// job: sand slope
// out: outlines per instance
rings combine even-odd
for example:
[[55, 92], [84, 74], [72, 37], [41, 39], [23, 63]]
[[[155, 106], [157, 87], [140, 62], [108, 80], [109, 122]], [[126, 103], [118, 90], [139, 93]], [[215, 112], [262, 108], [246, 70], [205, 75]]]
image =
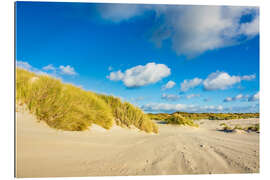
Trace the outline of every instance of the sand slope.
[[[17, 167], [17, 177], [46, 177], [69, 176], [93, 176], [116, 175], [147, 175], [170, 174], [227, 173], [248, 173], [259, 172], [259, 134], [254, 132], [250, 133], [226, 133], [217, 130], [221, 121], [199, 120], [200, 128], [184, 127], [178, 127], [159, 123], [159, 127], [160, 133], [157, 135], [145, 133], [135, 129], [124, 129], [116, 126], [109, 130], [105, 130], [97, 126], [93, 126], [89, 131], [81, 132], [66, 132], [52, 129], [43, 123], [37, 123], [36, 118], [20, 107], [17, 113]], [[258, 119], [250, 120], [238, 120], [226, 121], [227, 124], [247, 124], [258, 123]]]

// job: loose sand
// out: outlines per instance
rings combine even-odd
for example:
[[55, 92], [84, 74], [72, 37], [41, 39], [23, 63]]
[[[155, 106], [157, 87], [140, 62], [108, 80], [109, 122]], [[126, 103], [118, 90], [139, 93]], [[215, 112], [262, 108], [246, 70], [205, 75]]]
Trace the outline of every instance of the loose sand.
[[184, 127], [179, 127], [158, 122], [159, 130], [159, 135], [145, 133], [135, 129], [126, 129], [115, 126], [110, 130], [105, 130], [97, 126], [92, 126], [89, 131], [81, 132], [68, 132], [51, 129], [44, 123], [37, 123], [35, 117], [21, 107], [19, 107], [16, 120], [17, 128], [17, 140], [16, 144], [17, 158], [16, 173], [17, 177], [39, 177], [94, 176], [132, 175], [190, 174], [229, 173], [259, 173], [259, 133], [252, 132], [250, 133], [241, 132], [233, 133], [227, 133], [217, 130], [220, 129], [219, 123], [225, 122], [228, 124], [251, 124], [258, 123], [259, 119], [216, 121], [204, 120], [196, 121], [200, 124], [200, 128]]

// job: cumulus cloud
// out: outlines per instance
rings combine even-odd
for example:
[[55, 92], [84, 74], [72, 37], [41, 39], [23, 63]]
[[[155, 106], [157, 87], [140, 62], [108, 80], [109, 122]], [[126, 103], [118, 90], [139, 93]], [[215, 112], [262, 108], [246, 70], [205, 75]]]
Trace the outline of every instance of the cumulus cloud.
[[245, 34], [249, 36], [253, 36], [259, 33], [259, 16], [256, 16], [253, 20], [253, 21], [246, 23], [241, 24], [240, 29], [240, 33]]
[[115, 23], [118, 23], [143, 14], [145, 12], [146, 8], [146, 6], [142, 5], [123, 4], [122, 4], [100, 4], [97, 6], [101, 16], [104, 19], [109, 20]]
[[256, 75], [254, 74], [252, 75], [245, 75], [241, 77], [241, 80], [252, 80], [256, 78]]
[[30, 70], [32, 67], [28, 62], [20, 61], [16, 61], [16, 66], [20, 68], [27, 69], [25, 70]]
[[146, 104], [140, 107], [145, 111], [152, 112], [174, 112], [178, 111], [187, 112], [220, 112], [224, 109], [221, 105], [215, 106], [201, 106], [195, 105], [179, 104], [175, 104], [157, 103], [149, 103], [151, 104]]
[[69, 65], [65, 66], [61, 65], [59, 67], [60, 71], [62, 74], [71, 75], [76, 75], [76, 73], [74, 69], [74, 68]]
[[255, 78], [257, 76], [253, 75], [237, 76], [232, 76], [225, 72], [221, 72], [217, 71], [217, 72], [212, 73], [203, 81], [203, 85], [205, 90], [223, 90], [228, 88], [234, 85], [235, 84], [239, 83], [243, 80], [251, 80]]
[[228, 97], [224, 99], [224, 102], [230, 102], [234, 100], [232, 99], [234, 98]]
[[171, 81], [166, 82], [168, 83], [162, 86], [162, 90], [164, 90], [169, 89], [174, 87], [176, 83], [175, 82], [170, 80]]
[[119, 70], [120, 71], [113, 72], [112, 71], [108, 77], [107, 75], [107, 78], [113, 81], [119, 81], [123, 79], [124, 78], [124, 74]]
[[27, 62], [23, 61], [16, 61], [16, 66], [27, 70], [38, 74], [43, 74], [52, 76], [57, 78], [61, 78], [60, 77], [61, 74], [70, 75], [75, 75], [77, 74], [74, 69], [74, 68], [69, 65], [65, 66], [62, 65], [58, 67], [60, 68], [55, 67], [51, 64], [48, 65], [41, 68], [38, 68], [34, 67]]
[[256, 93], [249, 97], [248, 101], [258, 101], [260, 97], [259, 96], [259, 92]]
[[182, 87], [179, 89], [183, 92], [185, 92], [192, 88], [193, 88], [200, 85], [201, 84], [203, 84], [204, 89], [209, 91], [214, 90], [224, 90], [229, 88], [236, 84], [241, 82], [242, 81], [248, 81], [252, 80], [256, 78], [256, 74], [240, 76], [235, 75], [231, 75], [226, 72], [222, 72], [218, 71], [217, 72], [210, 73], [206, 79], [195, 78], [190, 80], [185, 80], [179, 85]]
[[[150, 39], [158, 46], [162, 46], [162, 42], [167, 39], [170, 39], [172, 43], [172, 47], [177, 54], [192, 57], [199, 55], [206, 51], [238, 44], [255, 36], [259, 33], [259, 9], [255, 7], [218, 6], [183, 6], [161, 5], [123, 5], [117, 4], [113, 5], [109, 4], [99, 9], [102, 18], [118, 23], [125, 21], [131, 18], [143, 15], [144, 12], [151, 11], [155, 13], [155, 23], [152, 34]], [[246, 22], [241, 21], [241, 17], [248, 15], [252, 17], [250, 21]]]
[[228, 97], [224, 99], [224, 102], [229, 102], [234, 101], [247, 99], [248, 97], [248, 95], [246, 95], [244, 96], [243, 94], [239, 94], [234, 97]]
[[111, 72], [107, 77], [109, 79], [113, 81], [122, 81], [126, 87], [132, 88], [135, 87], [139, 87], [144, 86], [149, 84], [153, 84], [170, 75], [171, 73], [170, 68], [163, 64], [157, 64], [153, 62], [145, 65], [139, 65], [126, 70], [123, 72], [120, 70], [115, 72]]
[[48, 71], [55, 71], [57, 69], [51, 64], [48, 65], [42, 68], [43, 70]]
[[27, 62], [25, 61], [16, 61], [16, 67], [17, 67], [33, 72], [39, 74], [48, 74], [39, 69], [34, 67]]
[[215, 105], [203, 106], [197, 105], [177, 104], [157, 103], [150, 103], [141, 106], [142, 109], [147, 112], [165, 112], [170, 113], [179, 111], [184, 112], [189, 112], [202, 113], [206, 112], [211, 113], [220, 113], [222, 112], [227, 113], [231, 112], [232, 113], [244, 113], [259, 112], [259, 106], [258, 104], [246, 106], [232, 106], [226, 107], [219, 105], [213, 106]]
[[233, 99], [238, 100], [245, 98], [244, 97], [244, 95], [240, 94], [238, 94], [238, 95], [233, 98]]
[[228, 97], [223, 100], [225, 102], [230, 102], [240, 100], [242, 100], [247, 101], [245, 100], [251, 101], [255, 101], [259, 100], [259, 92], [256, 93], [252, 95], [247, 95], [239, 94], [234, 97]]
[[233, 106], [225, 107], [223, 111], [223, 112], [228, 113], [255, 113], [259, 112], [259, 104], [253, 104], [255, 105], [239, 106]]
[[197, 97], [200, 97], [200, 94], [190, 94], [185, 96], [187, 97], [185, 98], [189, 99]]
[[181, 97], [179, 95], [169, 94], [162, 94], [161, 98], [165, 100], [174, 101], [179, 99]]
[[200, 97], [200, 94], [189, 94], [184, 96], [184, 95], [167, 94], [163, 93], [161, 97], [161, 99], [167, 100], [169, 101], [173, 101], [177, 100], [181, 98], [191, 99], [193, 98]]
[[202, 83], [202, 79], [198, 78], [193, 78], [195, 79], [188, 80], [184, 80], [181, 84], [181, 89], [180, 87], [181, 91], [182, 91], [184, 92], [189, 90], [190, 89], [195, 87], [201, 84]]

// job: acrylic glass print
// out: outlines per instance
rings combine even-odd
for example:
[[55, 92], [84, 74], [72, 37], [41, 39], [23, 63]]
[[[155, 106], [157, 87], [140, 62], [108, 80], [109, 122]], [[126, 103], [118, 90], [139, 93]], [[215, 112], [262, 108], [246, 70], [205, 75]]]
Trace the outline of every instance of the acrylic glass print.
[[16, 177], [61, 177], [84, 176], [165, 175], [243, 173], [259, 173], [259, 7], [180, 5], [83, 3], [45, 2], [15, 2], [16, 72], [16, 165], [15, 169]]

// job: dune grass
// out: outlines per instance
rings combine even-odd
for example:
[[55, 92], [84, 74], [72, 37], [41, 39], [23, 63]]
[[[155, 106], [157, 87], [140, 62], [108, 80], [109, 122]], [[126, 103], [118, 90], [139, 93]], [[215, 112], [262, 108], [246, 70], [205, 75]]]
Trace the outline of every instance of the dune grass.
[[243, 127], [239, 125], [236, 125], [233, 127], [228, 126], [226, 123], [221, 123], [220, 126], [222, 126], [222, 130], [225, 131], [232, 131], [236, 130], [251, 131], [258, 132], [260, 131], [260, 127], [259, 124], [250, 125], [250, 126]]
[[30, 112], [34, 113], [39, 120], [44, 121], [51, 127], [64, 130], [73, 131], [79, 131], [86, 130], [93, 123], [101, 126], [106, 129], [110, 129], [115, 121], [119, 125], [124, 125], [128, 127], [132, 125], [144, 131], [157, 133], [158, 131], [156, 124], [151, 121], [140, 109], [128, 103], [122, 103], [119, 99], [109, 96], [101, 95], [88, 91], [86, 91], [80, 88], [70, 84], [64, 84], [59, 80], [46, 75], [38, 75], [23, 69], [17, 68], [16, 71], [16, 101], [27, 105]]
[[225, 131], [231, 131], [235, 128], [233, 128], [229, 126], [225, 123], [221, 123], [220, 126], [222, 126], [222, 130]]
[[134, 126], [138, 128], [147, 132], [151, 132], [158, 133], [158, 128], [156, 124], [146, 115], [142, 112], [142, 110], [138, 108], [127, 102], [121, 102], [120, 98], [112, 97], [114, 96], [98, 95], [108, 104], [109, 104], [112, 110], [113, 116], [114, 114], [116, 124], [123, 127], [128, 127]]
[[194, 122], [193, 120], [185, 118], [179, 114], [173, 114], [173, 115], [166, 119], [164, 120], [169, 124], [182, 125], [186, 126], [199, 127], [199, 125], [195, 123]]
[[156, 114], [148, 113], [147, 115], [150, 119], [155, 120], [163, 120], [168, 119], [171, 115], [172, 114], [164, 113], [160, 113]]

